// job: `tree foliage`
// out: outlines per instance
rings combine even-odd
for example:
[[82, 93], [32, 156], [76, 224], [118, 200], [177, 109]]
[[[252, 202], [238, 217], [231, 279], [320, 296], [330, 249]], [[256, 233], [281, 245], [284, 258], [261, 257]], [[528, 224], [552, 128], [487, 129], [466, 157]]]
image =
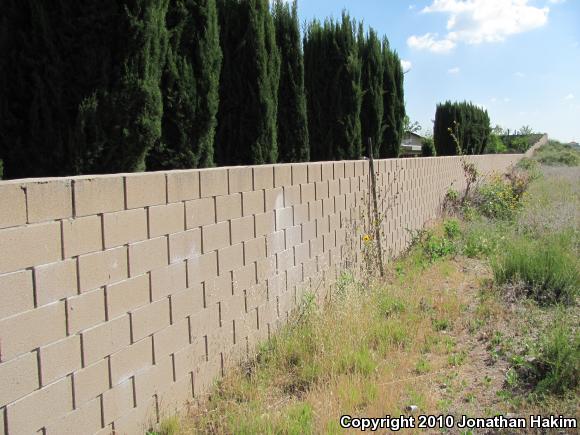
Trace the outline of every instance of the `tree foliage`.
[[222, 58], [218, 31], [216, 0], [172, 0], [170, 4], [166, 20], [169, 37], [169, 46], [161, 83], [163, 101], [162, 138], [147, 157], [147, 166], [149, 170], [195, 168], [213, 166], [213, 149], [218, 103], [219, 77]]
[[275, 38], [275, 30], [268, 0], [218, 0], [218, 9], [220, 32], [220, 42], [223, 54], [223, 63], [220, 81], [220, 98], [218, 112], [218, 125], [216, 133], [215, 156], [217, 165], [254, 164], [272, 163], [277, 161], [277, 120], [278, 92], [280, 69], [280, 57]]
[[434, 139], [437, 155], [441, 156], [457, 154], [457, 145], [453, 135], [455, 135], [461, 147], [462, 154], [482, 154], [486, 148], [491, 133], [490, 120], [487, 111], [471, 103], [465, 102], [452, 102], [448, 101], [437, 105], [434, 127]]
[[403, 86], [404, 76], [400, 60], [396, 52], [391, 50], [388, 40], [384, 37], [382, 47], [384, 67], [383, 84], [383, 105], [384, 109], [383, 122], [383, 136], [379, 153], [381, 158], [392, 157], [398, 157], [404, 132], [403, 128], [405, 117], [404, 89]]
[[278, 129], [277, 141], [278, 145], [278, 162], [301, 162], [308, 161], [310, 156], [307, 118], [306, 97], [304, 83], [304, 63], [296, 1], [294, 0], [291, 5], [283, 0], [274, 0], [273, 11], [277, 44], [280, 50], [281, 62], [278, 98], [278, 111], [277, 115]]

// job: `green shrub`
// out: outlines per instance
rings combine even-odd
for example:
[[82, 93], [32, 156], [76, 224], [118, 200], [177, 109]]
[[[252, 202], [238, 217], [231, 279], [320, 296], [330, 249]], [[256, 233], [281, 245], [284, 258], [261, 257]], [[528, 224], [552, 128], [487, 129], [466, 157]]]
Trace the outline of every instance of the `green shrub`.
[[537, 385], [534, 391], [541, 393], [563, 394], [569, 391], [573, 391], [578, 385], [578, 381], [580, 378], [580, 334], [564, 323], [560, 319], [552, 329], [542, 337], [538, 354], [534, 364]]
[[495, 234], [486, 229], [476, 228], [472, 228], [466, 232], [463, 241], [462, 254], [470, 258], [478, 258], [490, 256], [498, 250], [498, 240]]
[[445, 234], [448, 238], [453, 239], [457, 238], [461, 233], [461, 232], [458, 219], [449, 219], [444, 222], [444, 228]]
[[455, 253], [456, 249], [455, 245], [452, 240], [451, 240], [446, 237], [440, 237], [433, 234], [432, 232], [428, 231], [424, 236], [421, 244], [422, 244], [423, 251], [430, 261], [434, 261], [438, 259], [442, 258]]
[[492, 133], [488, 142], [485, 152], [491, 154], [496, 154], [503, 153], [507, 152], [507, 147], [498, 135]]
[[580, 149], [572, 146], [555, 141], [550, 141], [549, 143], [539, 148], [534, 155], [534, 159], [543, 164], [555, 166], [580, 166]]
[[433, 138], [424, 138], [422, 141], [422, 156], [425, 157], [431, 157], [436, 156], [436, 152], [434, 144]]
[[580, 273], [578, 265], [578, 261], [561, 237], [552, 237], [544, 240], [534, 241], [524, 238], [519, 238], [507, 244], [492, 262], [492, 267], [495, 280], [499, 285], [510, 284], [523, 284], [528, 295], [541, 304], [551, 304], [555, 303], [574, 304], [580, 288]]
[[507, 181], [500, 177], [495, 177], [490, 182], [479, 187], [475, 196], [475, 202], [480, 212], [487, 217], [493, 219], [512, 219], [521, 206], [521, 198], [527, 186], [526, 182], [522, 180], [513, 180]]

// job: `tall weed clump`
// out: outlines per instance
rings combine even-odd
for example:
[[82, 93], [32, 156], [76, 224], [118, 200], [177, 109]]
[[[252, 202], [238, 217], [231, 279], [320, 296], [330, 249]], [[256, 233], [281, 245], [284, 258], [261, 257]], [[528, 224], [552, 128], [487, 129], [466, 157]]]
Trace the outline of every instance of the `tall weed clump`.
[[546, 305], [557, 303], [568, 304], [573, 304], [578, 295], [580, 287], [580, 272], [577, 259], [561, 237], [552, 236], [544, 240], [534, 241], [527, 238], [517, 238], [506, 244], [503, 251], [491, 262], [495, 280], [499, 285], [512, 284], [520, 284], [524, 286], [527, 294], [541, 304]]

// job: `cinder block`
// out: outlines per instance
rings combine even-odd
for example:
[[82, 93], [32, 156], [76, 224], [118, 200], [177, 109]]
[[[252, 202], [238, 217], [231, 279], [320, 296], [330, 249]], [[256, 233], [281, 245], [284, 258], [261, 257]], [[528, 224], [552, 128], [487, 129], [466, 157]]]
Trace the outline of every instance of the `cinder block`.
[[286, 242], [286, 247], [290, 248], [300, 243], [301, 243], [301, 226], [299, 225], [295, 225], [297, 226], [290, 227], [285, 230]]
[[106, 287], [106, 293], [107, 313], [109, 318], [115, 318], [127, 313], [137, 308], [149, 303], [150, 295], [150, 283], [149, 276], [145, 274], [114, 284], [110, 285]]
[[[223, 300], [221, 305], [221, 309], [222, 323], [231, 323], [231, 321], [235, 319], [239, 319], [245, 316], [245, 299], [243, 294], [241, 295], [231, 295]], [[232, 345], [233, 343], [233, 335], [232, 337]]]
[[208, 332], [219, 327], [219, 314], [217, 305], [204, 309], [191, 316], [190, 323], [190, 328], [193, 344], [199, 343]]
[[87, 366], [117, 351], [130, 344], [131, 340], [130, 320], [128, 314], [101, 324], [82, 332], [83, 365]]
[[46, 435], [75, 435], [81, 433], [95, 433], [101, 429], [101, 403], [100, 399], [95, 399], [81, 407], [78, 408], [46, 426], [45, 431]]
[[192, 315], [204, 307], [203, 296], [203, 284], [200, 283], [193, 286], [174, 293], [171, 296], [171, 314], [172, 322], [180, 321], [180, 320]]
[[73, 410], [71, 378], [67, 377], [32, 393], [29, 395], [7, 406], [6, 409], [9, 433], [20, 434], [27, 434], [34, 433], [69, 412]]
[[193, 170], [185, 170], [183, 171], [171, 171], [166, 173], [167, 183], [167, 187], [168, 203], [172, 203], [190, 200], [199, 198], [199, 171]]
[[311, 257], [313, 257], [318, 256], [323, 254], [323, 241], [322, 237], [319, 237], [314, 239], [310, 240], [310, 249]]
[[274, 186], [277, 187], [290, 186], [292, 183], [292, 177], [291, 166], [286, 164], [280, 164], [274, 166]]
[[258, 283], [259, 283], [276, 273], [276, 261], [275, 257], [269, 257], [257, 260], [256, 265]]
[[170, 235], [169, 236], [169, 255], [170, 263], [178, 263], [191, 258], [201, 255], [201, 230], [198, 228]]
[[218, 250], [218, 272], [220, 275], [225, 272], [231, 271], [240, 267], [244, 264], [244, 257], [243, 246], [241, 243], [235, 245], [229, 246], [225, 248]]
[[256, 284], [256, 274], [255, 265], [252, 263], [233, 271], [233, 279], [234, 293], [237, 294], [241, 293], [243, 290], [248, 288], [251, 286]]
[[276, 210], [284, 207], [284, 193], [282, 187], [277, 187], [279, 188], [269, 189], [265, 190], [265, 201], [266, 211]]
[[234, 167], [228, 169], [229, 187], [229, 192], [230, 194], [242, 192], [247, 192], [253, 190], [252, 167]]
[[346, 161], [344, 162], [345, 168], [345, 177], [350, 178], [355, 176], [354, 163], [356, 162], [352, 161]]
[[330, 231], [329, 226], [329, 222], [328, 217], [323, 217], [325, 218], [316, 219], [316, 234], [319, 236], [325, 234], [326, 234]]
[[321, 218], [323, 217], [323, 213], [322, 200], [317, 200], [319, 201], [314, 201], [309, 203], [309, 214], [310, 220]]
[[136, 276], [157, 268], [169, 265], [168, 252], [168, 238], [164, 236], [129, 245], [129, 266], [130, 276]]
[[97, 397], [110, 388], [108, 359], [101, 359], [101, 360], [74, 373], [74, 392], [75, 402], [77, 407], [81, 406], [85, 403]]
[[59, 221], [6, 229], [0, 231], [0, 273], [12, 272], [32, 266], [54, 262], [62, 258], [61, 243], [61, 225]]
[[137, 341], [162, 329], [170, 325], [170, 310], [169, 299], [166, 298], [147, 305], [136, 310], [131, 313], [131, 317], [132, 335], [133, 341]]
[[230, 243], [230, 233], [229, 222], [223, 222], [216, 224], [202, 227], [202, 245], [204, 254], [228, 246]]
[[216, 168], [212, 169], [204, 169], [199, 171], [200, 181], [200, 194], [201, 198], [224, 195], [228, 195], [228, 169], [224, 168]]
[[52, 304], [21, 313], [21, 314], [4, 319], [0, 321], [0, 361], [6, 361], [44, 345], [54, 342], [66, 336], [66, 328], [65, 305], [63, 301]]
[[287, 287], [289, 291], [292, 288], [296, 285], [302, 282], [303, 278], [302, 271], [302, 264], [297, 262], [297, 265], [293, 267], [288, 268], [287, 273]]
[[72, 188], [72, 184], [70, 179], [56, 179], [56, 180], [32, 182], [25, 183], [28, 213], [28, 223], [35, 223], [43, 221], [60, 219], [72, 217], [73, 211]]
[[317, 182], [322, 181], [322, 165], [319, 163], [309, 163], [308, 166], [308, 183], [313, 183]]
[[260, 237], [244, 242], [244, 264], [247, 265], [254, 262], [259, 259], [266, 257], [266, 241], [264, 237]]
[[110, 365], [111, 381], [113, 386], [117, 385], [132, 377], [136, 373], [145, 369], [153, 365], [153, 342], [151, 337], [147, 337], [129, 346], [124, 348], [110, 356]]
[[329, 180], [328, 183], [328, 194], [330, 198], [333, 198], [340, 194], [340, 182], [337, 178], [333, 180]]
[[290, 227], [294, 225], [293, 218], [293, 208], [291, 207], [280, 209], [275, 210], [276, 230], [283, 230]]
[[157, 423], [157, 411], [156, 398], [150, 396], [148, 399], [141, 397], [141, 404], [138, 398], [136, 407], [132, 409], [117, 419], [116, 419], [114, 424], [115, 428], [115, 433], [123, 434], [127, 434], [136, 433], [134, 434], [150, 433], [152, 429]]
[[153, 335], [155, 358], [156, 364], [164, 358], [166, 358], [171, 354], [173, 354], [189, 345], [189, 319], [184, 318], [175, 322], [171, 325], [157, 332]]
[[340, 179], [345, 177], [345, 166], [344, 162], [336, 162], [332, 165], [334, 165], [334, 178], [336, 179]]
[[187, 286], [187, 266], [185, 262], [170, 264], [168, 267], [165, 267], [151, 271], [150, 275], [151, 279], [151, 295], [152, 301], [155, 301], [186, 288]]
[[82, 292], [125, 279], [128, 275], [127, 252], [127, 247], [119, 247], [113, 249], [81, 256], [78, 259], [78, 264], [80, 291]]
[[232, 244], [236, 244], [244, 241], [249, 240], [255, 237], [254, 226], [254, 215], [244, 217], [237, 219], [233, 219], [231, 222], [231, 240]]
[[25, 270], [4, 275], [0, 275], [0, 319], [14, 315], [34, 308], [34, 295], [32, 279], [32, 271]]
[[248, 216], [265, 212], [265, 207], [264, 190], [257, 190], [259, 191], [245, 192], [242, 193], [242, 200], [243, 216]]
[[203, 282], [215, 278], [217, 275], [217, 252], [213, 251], [211, 252], [188, 260], [187, 264], [188, 272], [188, 282], [190, 286], [195, 283]]
[[206, 282], [204, 286], [204, 306], [207, 307], [214, 306], [220, 302], [224, 297], [232, 296], [233, 292], [233, 278], [231, 272], [225, 272], [212, 280], [211, 282]]
[[79, 335], [73, 335], [52, 344], [40, 348], [41, 374], [42, 384], [47, 385], [81, 368], [81, 344]]
[[7, 183], [3, 182], [0, 186], [0, 229], [15, 226], [26, 224], [27, 219], [26, 212], [26, 201], [25, 190], [22, 185], [15, 183]]
[[334, 162], [325, 162], [321, 164], [322, 180], [322, 181], [331, 180], [334, 178]]
[[184, 203], [174, 203], [172, 204], [150, 207], [149, 208], [149, 236], [150, 238], [181, 232], [185, 230], [185, 208]]
[[235, 192], [235, 194], [224, 196], [220, 196], [216, 197], [216, 218], [217, 222], [221, 222], [233, 219], [240, 218], [242, 215], [242, 199], [241, 194]]
[[154, 172], [152, 173], [144, 173], [130, 174], [125, 176], [126, 201], [126, 208], [131, 209], [163, 204], [167, 204], [167, 196], [166, 177], [164, 172]]
[[255, 224], [256, 236], [260, 236], [269, 234], [275, 230], [275, 215], [273, 211], [270, 211], [263, 214], [259, 214], [255, 215]]
[[105, 302], [104, 289], [100, 288], [74, 297], [67, 298], [67, 321], [69, 334], [74, 334], [80, 331], [91, 327], [105, 321]]
[[293, 206], [293, 220], [295, 225], [299, 225], [304, 223], [308, 221], [309, 219], [309, 207], [307, 203], [303, 203], [305, 204], [300, 204]]
[[125, 205], [124, 181], [122, 176], [116, 175], [109, 175], [107, 176], [94, 176], [78, 177], [73, 180], [74, 186], [74, 194], [75, 216], [84, 216], [102, 213], [119, 211], [124, 209]]
[[296, 164], [291, 164], [292, 180], [292, 184], [295, 185], [304, 184], [308, 182], [308, 178], [307, 174], [308, 168], [308, 163], [298, 163]]
[[254, 189], [255, 191], [263, 189], [269, 189], [273, 188], [274, 184], [274, 174], [272, 165], [262, 165], [253, 167]]
[[284, 186], [284, 206], [287, 207], [293, 206], [301, 203], [301, 193], [299, 185], [295, 185], [291, 186]]
[[0, 390], [0, 408], [38, 389], [39, 387], [37, 356], [36, 352], [31, 352], [22, 356], [0, 364], [0, 384], [2, 387]]
[[104, 244], [106, 249], [122, 245], [147, 239], [147, 213], [145, 208], [135, 209], [112, 213], [103, 214], [104, 240]]
[[88, 216], [79, 218], [63, 220], [62, 225], [63, 244], [64, 252], [64, 257], [68, 258], [96, 251], [103, 250], [103, 238], [101, 220], [101, 216]]
[[295, 253], [295, 258], [296, 264], [300, 264], [310, 259], [310, 250], [308, 241], [305, 242], [300, 244], [294, 247]]
[[206, 225], [212, 224], [216, 222], [215, 205], [215, 199], [212, 197], [185, 202], [186, 212], [186, 229], [191, 229]]
[[285, 248], [285, 235], [284, 231], [277, 231], [266, 236], [266, 248], [267, 256], [272, 256], [279, 252], [283, 251]]
[[302, 224], [302, 238], [303, 242], [309, 241], [310, 240], [316, 237], [316, 221], [314, 220]]
[[294, 249], [288, 249], [277, 254], [276, 255], [277, 269], [279, 273], [288, 269], [294, 266]]
[[302, 204], [304, 204], [315, 200], [316, 198], [316, 184], [314, 183], [310, 183], [308, 184], [304, 184], [300, 185], [301, 191], [301, 200]]
[[[137, 404], [140, 406], [148, 401], [155, 394], [164, 390], [173, 383], [173, 364], [172, 357], [166, 355], [163, 357], [156, 357], [156, 365], [136, 374], [134, 379], [135, 393]], [[155, 351], [157, 352], [157, 343]], [[143, 433], [142, 431], [138, 433]]]
[[103, 408], [102, 417], [106, 425], [116, 420], [129, 411], [134, 407], [134, 392], [133, 379], [129, 379], [102, 394], [102, 404]]
[[339, 181], [340, 185], [339, 186], [340, 190], [340, 194], [343, 195], [349, 193], [351, 193], [351, 185], [350, 178], [345, 178], [347, 179], [340, 179]]

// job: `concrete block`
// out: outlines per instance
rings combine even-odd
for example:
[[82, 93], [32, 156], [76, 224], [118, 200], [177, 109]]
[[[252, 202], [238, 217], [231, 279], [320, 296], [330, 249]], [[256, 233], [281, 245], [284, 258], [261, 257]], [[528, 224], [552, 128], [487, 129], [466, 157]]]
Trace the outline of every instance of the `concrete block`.
[[228, 169], [229, 189], [229, 194], [252, 191], [253, 187], [253, 173], [251, 167], [234, 167]]
[[345, 166], [344, 162], [335, 162], [333, 163], [334, 167], [334, 179], [340, 179], [345, 177]]
[[79, 335], [74, 335], [40, 348], [41, 374], [42, 384], [47, 385], [55, 381], [68, 375], [81, 368], [81, 344]]
[[130, 346], [124, 348], [115, 353], [110, 356], [110, 365], [111, 381], [113, 386], [120, 384], [133, 376], [137, 373], [150, 367], [153, 365], [153, 342], [152, 337], [147, 337], [136, 342]]
[[67, 322], [69, 334], [73, 334], [101, 323], [105, 321], [106, 315], [105, 298], [104, 287], [67, 299]]
[[76, 406], [79, 407], [85, 403], [97, 397], [107, 390], [109, 389], [110, 382], [109, 377], [109, 368], [108, 359], [102, 359], [97, 362], [82, 369], [74, 373], [74, 394]]
[[46, 435], [76, 435], [82, 433], [95, 433], [101, 429], [101, 403], [100, 399], [95, 399], [81, 407], [80, 407], [49, 424], [45, 428]]
[[65, 414], [73, 410], [71, 377], [67, 377], [32, 393], [27, 396], [9, 405], [6, 409], [8, 425], [8, 433], [21, 434], [26, 434], [35, 433]]
[[304, 184], [308, 182], [308, 163], [298, 163], [296, 164], [291, 164], [292, 180], [292, 185]]
[[218, 272], [220, 275], [225, 272], [231, 271], [240, 267], [244, 264], [244, 257], [243, 246], [240, 242], [239, 244], [234, 245], [218, 250]]
[[133, 379], [129, 379], [102, 394], [102, 415], [105, 425], [115, 421], [135, 407], [134, 398], [134, 392]]
[[125, 279], [128, 277], [127, 247], [119, 247], [104, 251], [80, 256], [78, 259], [78, 267], [80, 290], [82, 292]]
[[112, 213], [103, 214], [104, 244], [106, 249], [123, 245], [130, 243], [144, 240], [148, 238], [147, 231], [147, 212], [145, 208], [136, 209]]
[[150, 207], [149, 208], [149, 237], [151, 238], [185, 231], [185, 207], [184, 203], [174, 203], [172, 204]]
[[301, 200], [302, 204], [304, 204], [315, 200], [316, 198], [316, 184], [314, 183], [310, 183], [308, 184], [304, 184], [300, 185], [301, 191]]
[[265, 258], [266, 254], [266, 239], [263, 237], [260, 237], [244, 242], [244, 264], [247, 265], [256, 261], [261, 258]]
[[85, 366], [92, 364], [105, 357], [129, 345], [131, 341], [131, 335], [130, 320], [128, 314], [101, 324], [82, 332], [83, 354], [83, 362]]
[[245, 192], [242, 193], [242, 200], [243, 216], [248, 216], [265, 212], [265, 205], [264, 190], [257, 190], [259, 191]]
[[62, 229], [64, 257], [68, 258], [96, 251], [103, 250], [103, 240], [101, 216], [88, 216], [79, 218], [62, 220]]
[[102, 213], [119, 211], [125, 209], [125, 202], [124, 181], [122, 176], [116, 175], [109, 175], [107, 176], [89, 176], [76, 178], [73, 180], [74, 190], [74, 202], [75, 216], [87, 216]]
[[217, 276], [217, 252], [214, 251], [189, 260], [187, 261], [188, 272], [188, 282], [190, 286], [195, 283], [198, 283], [213, 279]]
[[265, 203], [266, 211], [276, 210], [284, 207], [284, 193], [282, 187], [277, 187], [279, 188], [269, 189], [265, 190]]
[[152, 172], [150, 173], [142, 173], [130, 174], [125, 176], [126, 201], [126, 208], [131, 209], [163, 204], [167, 204], [167, 189], [165, 172]]
[[273, 211], [270, 211], [263, 214], [259, 214], [255, 215], [255, 223], [256, 237], [269, 234], [275, 230], [275, 215]]
[[185, 262], [170, 264], [169, 266], [154, 270], [152, 270], [150, 274], [151, 286], [151, 296], [153, 302], [174, 293], [182, 290], [187, 287], [187, 266]]
[[27, 201], [28, 217], [28, 222], [32, 223], [73, 217], [72, 182], [68, 179], [54, 179], [56, 180], [31, 182], [25, 184]]
[[279, 252], [283, 251], [285, 248], [285, 234], [283, 230], [281, 230], [270, 234], [266, 236], [266, 250], [267, 256], [272, 256]]
[[303, 203], [305, 204], [298, 204], [294, 206], [293, 207], [293, 220], [295, 225], [299, 225], [309, 221], [309, 207], [307, 203]]
[[274, 174], [272, 165], [262, 165], [253, 167], [254, 189], [255, 191], [265, 189], [271, 189], [274, 185]]
[[172, 325], [158, 331], [153, 335], [155, 358], [156, 364], [164, 358], [166, 358], [189, 345], [189, 320], [186, 318], [175, 321]]
[[275, 210], [276, 230], [283, 230], [290, 227], [294, 225], [293, 218], [293, 208], [291, 207], [280, 209]]
[[9, 227], [22, 225], [26, 224], [27, 218], [25, 190], [22, 185], [15, 183], [3, 183], [0, 186], [0, 229]]
[[202, 227], [202, 245], [204, 254], [230, 245], [230, 233], [229, 222], [222, 222], [220, 223]]
[[201, 255], [202, 251], [201, 236], [201, 231], [198, 227], [191, 230], [169, 235], [169, 255], [170, 263], [178, 263], [191, 258]]
[[235, 244], [255, 238], [254, 224], [254, 215], [244, 217], [237, 219], [233, 219], [231, 222], [231, 240], [232, 244]]
[[190, 200], [199, 198], [199, 171], [193, 170], [185, 170], [183, 171], [171, 171], [166, 173], [167, 183], [167, 187], [168, 203], [172, 203]]
[[301, 191], [299, 185], [294, 185], [290, 186], [284, 186], [284, 206], [287, 207], [293, 206], [301, 203]]
[[322, 181], [322, 165], [319, 163], [309, 163], [307, 167], [308, 167], [308, 183], [313, 183], [317, 182]]
[[278, 187], [289, 186], [292, 184], [292, 177], [291, 166], [286, 164], [279, 164], [274, 166], [274, 187]]
[[0, 319], [14, 315], [34, 308], [34, 296], [32, 276], [32, 271], [28, 270], [0, 275]]
[[136, 276], [157, 268], [169, 265], [168, 252], [168, 241], [167, 237], [159, 237], [129, 245], [129, 266], [130, 276]]
[[48, 344], [63, 338], [66, 336], [66, 325], [65, 306], [64, 302], [58, 302], [38, 308], [4, 319], [0, 321], [0, 362], [4, 362], [44, 345]]
[[149, 303], [150, 295], [150, 282], [148, 274], [144, 274], [106, 287], [106, 293], [107, 313], [109, 318], [115, 318], [127, 313], [137, 308]]
[[137, 309], [131, 313], [131, 317], [132, 335], [133, 341], [137, 341], [162, 329], [170, 325], [170, 310], [169, 299], [165, 298]]
[[334, 162], [325, 162], [321, 164], [321, 166], [322, 178], [321, 176], [322, 181], [331, 180], [334, 178]]
[[33, 266], [54, 262], [62, 258], [61, 231], [61, 226], [60, 222], [50, 222], [35, 225], [31, 225], [24, 227], [17, 227], [0, 230], [0, 274], [15, 271]]
[[176, 292], [171, 295], [171, 317], [173, 322], [179, 321], [195, 313], [204, 307], [203, 296], [203, 284], [196, 284], [191, 288], [187, 288], [180, 291]]
[[301, 226], [299, 225], [295, 225], [297, 226], [290, 227], [285, 230], [286, 248], [290, 248], [301, 243], [302, 239], [301, 238]]
[[0, 384], [2, 387], [0, 390], [0, 408], [38, 389], [40, 384], [38, 375], [39, 371], [36, 352], [31, 352], [22, 356], [0, 364]]
[[221, 222], [233, 219], [240, 218], [242, 215], [242, 196], [238, 193], [233, 194], [225, 196], [220, 196], [216, 197], [216, 218], [217, 222]]
[[191, 229], [206, 225], [212, 224], [216, 222], [215, 205], [215, 199], [212, 197], [185, 202], [186, 212], [186, 229]]

